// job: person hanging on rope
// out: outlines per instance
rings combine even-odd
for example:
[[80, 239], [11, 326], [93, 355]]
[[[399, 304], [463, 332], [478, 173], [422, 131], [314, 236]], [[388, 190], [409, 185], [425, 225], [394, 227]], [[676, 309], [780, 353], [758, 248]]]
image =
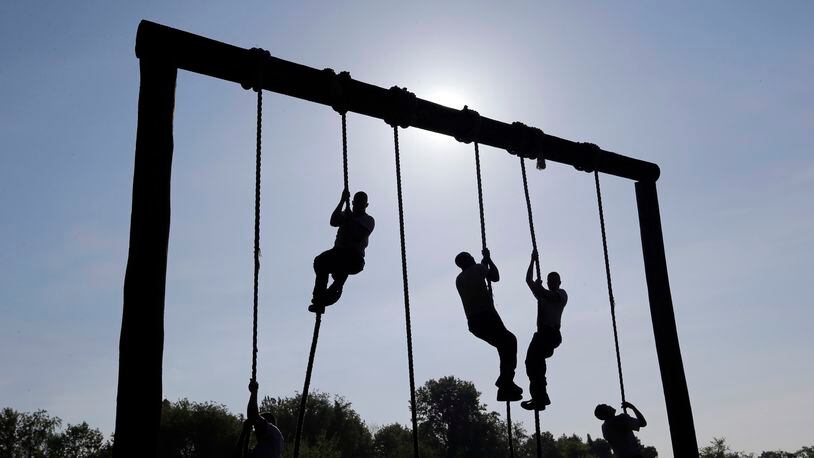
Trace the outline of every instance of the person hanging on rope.
[[[322, 253], [315, 258], [313, 265], [316, 276], [313, 292], [312, 303], [308, 308], [310, 312], [323, 313], [326, 306], [332, 305], [338, 301], [342, 293], [343, 286], [349, 275], [357, 274], [363, 270], [365, 264], [364, 257], [369, 237], [375, 226], [375, 219], [365, 212], [368, 205], [368, 195], [364, 192], [358, 192], [354, 195], [351, 210], [350, 195], [347, 189], [342, 192], [341, 200], [333, 212], [330, 219], [330, 226], [338, 228], [334, 247]], [[333, 282], [328, 286], [329, 275], [333, 278]]]
[[616, 456], [622, 458], [641, 458], [642, 456], [639, 445], [632, 431], [637, 431], [647, 425], [645, 418], [635, 406], [625, 400], [621, 407], [631, 409], [637, 417], [635, 419], [626, 413], [622, 413], [616, 416], [616, 410], [611, 406], [604, 404], [598, 405], [595, 409], [595, 416], [599, 419], [603, 421], [602, 427], [603, 437], [610, 445]]
[[505, 326], [494, 305], [493, 299], [486, 282], [499, 282], [499, 271], [492, 260], [488, 249], [484, 249], [482, 263], [476, 263], [472, 255], [467, 252], [462, 252], [455, 257], [455, 264], [463, 271], [456, 277], [456, 287], [462, 301], [470, 332], [496, 348], [500, 359], [500, 374], [495, 384], [498, 388], [497, 401], [517, 401], [522, 399], [522, 388], [513, 383], [517, 360], [517, 339]]
[[547, 290], [542, 284], [542, 279], [533, 280], [534, 265], [540, 261], [536, 250], [533, 250], [526, 276], [526, 283], [537, 300], [537, 329], [528, 348], [525, 363], [530, 384], [529, 388], [531, 399], [520, 404], [523, 408], [529, 410], [544, 410], [551, 402], [547, 392], [546, 368], [546, 359], [552, 356], [555, 349], [561, 344], [562, 340], [560, 329], [562, 314], [568, 298], [566, 292], [561, 287], [561, 280], [558, 272], [550, 272], [547, 277]]
[[253, 426], [257, 440], [255, 447], [249, 456], [253, 458], [280, 458], [282, 454], [283, 443], [284, 441], [282, 434], [276, 425], [276, 420], [272, 413], [266, 412], [260, 413], [258, 407], [257, 399], [259, 386], [256, 381], [252, 380], [249, 384], [250, 398], [247, 408], [247, 422]]

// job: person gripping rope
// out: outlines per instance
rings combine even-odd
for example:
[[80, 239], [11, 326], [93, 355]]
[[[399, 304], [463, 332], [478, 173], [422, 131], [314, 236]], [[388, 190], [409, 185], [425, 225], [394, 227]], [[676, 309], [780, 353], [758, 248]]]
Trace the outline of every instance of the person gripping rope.
[[640, 448], [633, 433], [646, 426], [647, 422], [639, 410], [632, 404], [626, 401], [622, 403], [622, 407], [631, 409], [637, 418], [630, 417], [627, 413], [616, 415], [616, 410], [611, 406], [604, 404], [598, 405], [595, 409], [595, 415], [598, 419], [603, 420], [602, 429], [604, 439], [610, 444], [615, 456], [622, 458], [641, 458], [642, 456]]
[[[320, 254], [314, 259], [315, 283], [313, 291], [312, 302], [308, 310], [317, 313], [323, 313], [326, 307], [337, 302], [341, 296], [344, 285], [349, 275], [359, 274], [363, 269], [365, 264], [364, 257], [369, 238], [375, 226], [375, 219], [367, 214], [368, 198], [367, 193], [360, 191], [353, 196], [352, 209], [349, 200], [350, 195], [347, 190], [343, 190], [341, 199], [331, 216], [330, 221], [331, 227], [338, 227], [334, 247]], [[333, 278], [333, 282], [328, 286], [329, 276]]]
[[528, 410], [544, 410], [551, 402], [547, 392], [547, 383], [546, 374], [547, 370], [546, 359], [552, 356], [554, 351], [562, 343], [562, 336], [560, 331], [562, 314], [568, 299], [567, 293], [561, 287], [560, 275], [556, 272], [550, 272], [547, 277], [547, 289], [542, 285], [542, 281], [533, 279], [534, 264], [539, 261], [536, 249], [532, 254], [526, 277], [526, 283], [537, 300], [537, 329], [528, 348], [525, 363], [530, 385], [529, 388], [531, 400], [521, 402], [521, 407]]
[[500, 374], [495, 384], [498, 388], [497, 401], [517, 401], [522, 399], [522, 389], [513, 382], [516, 366], [517, 341], [515, 336], [506, 328], [495, 307], [491, 293], [487, 285], [487, 281], [495, 282], [499, 281], [499, 271], [490, 257], [488, 249], [484, 249], [482, 263], [476, 263], [472, 255], [467, 252], [460, 252], [455, 259], [456, 265], [462, 270], [456, 279], [456, 287], [462, 301], [470, 332], [477, 337], [485, 341], [497, 349], [500, 360]]
[[259, 386], [256, 381], [250, 381], [249, 385], [250, 397], [247, 408], [247, 422], [253, 427], [257, 439], [256, 444], [249, 456], [253, 458], [281, 458], [284, 440], [282, 434], [276, 425], [276, 420], [273, 414], [266, 412], [260, 413], [258, 407], [257, 399]]

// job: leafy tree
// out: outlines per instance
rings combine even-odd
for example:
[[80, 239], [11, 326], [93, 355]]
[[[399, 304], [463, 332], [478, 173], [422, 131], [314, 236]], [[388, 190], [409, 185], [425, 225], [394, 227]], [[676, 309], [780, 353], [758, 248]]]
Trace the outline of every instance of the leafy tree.
[[655, 447], [651, 446], [644, 446], [638, 437], [636, 437], [636, 443], [643, 458], [657, 458], [658, 453]]
[[763, 451], [758, 458], [795, 458], [799, 455], [796, 453], [786, 452], [782, 451]]
[[[420, 437], [433, 449], [439, 451], [440, 455], [448, 458], [470, 456], [503, 456], [506, 452], [506, 433], [505, 424], [496, 412], [488, 412], [485, 405], [480, 403], [480, 394], [472, 383], [449, 376], [436, 380], [428, 380], [416, 393], [416, 411], [419, 422]], [[525, 433], [520, 429], [514, 430], [517, 449], [525, 439]]]
[[752, 454], [747, 454], [731, 450], [729, 446], [726, 442], [725, 438], [713, 438], [709, 445], [699, 450], [700, 458], [751, 458]]
[[587, 443], [589, 450], [590, 454], [598, 458], [612, 458], [612, 450], [609, 443], [603, 439], [592, 439], [589, 433], [587, 436]]
[[582, 458], [587, 456], [589, 452], [589, 447], [584, 443], [580, 437], [575, 434], [569, 436], [563, 435], [558, 438], [556, 443], [558, 451], [563, 458]]
[[4, 408], [0, 413], [0, 456], [6, 457], [9, 456], [13, 456], [18, 451], [17, 426], [20, 414], [16, 411], [10, 408]]
[[49, 442], [61, 424], [61, 420], [56, 417], [50, 417], [45, 410], [39, 410], [32, 413], [22, 413], [5, 407], [0, 415], [0, 456], [18, 457], [22, 456], [36, 458], [50, 456]]
[[[330, 396], [328, 393], [315, 392], [308, 395], [300, 451], [302, 457], [312, 456], [317, 457], [347, 456], [360, 457], [373, 456], [373, 437], [366, 425], [359, 415], [342, 396]], [[301, 398], [299, 394], [293, 397], [279, 398], [266, 397], [261, 401], [260, 410], [272, 412], [277, 419], [278, 426], [286, 438], [286, 445], [284, 449], [284, 456], [292, 456], [294, 440]]]
[[68, 425], [64, 432], [59, 431], [62, 421], [57, 417], [52, 417], [44, 410], [39, 410], [32, 413], [18, 412], [10, 408], [4, 408], [0, 413], [0, 457], [16, 458], [20, 457], [31, 458], [47, 457], [56, 458], [102, 458], [110, 456], [111, 450], [110, 443], [105, 441], [101, 432], [97, 429], [92, 428], [85, 422], [78, 425]]
[[409, 458], [413, 456], [412, 437], [411, 430], [397, 423], [394, 423], [383, 427], [377, 430], [374, 436], [373, 443], [373, 448], [374, 456], [382, 458]]
[[54, 435], [49, 441], [49, 456], [56, 457], [89, 458], [99, 458], [112, 456], [112, 445], [105, 440], [103, 434], [97, 429], [90, 427], [85, 421], [78, 425], [69, 425], [63, 433], [58, 435]]
[[197, 403], [184, 399], [173, 403], [165, 399], [162, 405], [161, 424], [159, 435], [159, 457], [198, 457], [203, 458], [228, 456], [233, 452], [237, 437], [239, 436], [242, 420], [228, 411], [225, 406], [211, 402]]
[[[562, 455], [557, 448], [556, 441], [551, 433], [547, 431], [541, 431], [541, 446], [542, 456], [549, 458], [562, 458]], [[536, 449], [537, 443], [535, 435], [533, 434], [524, 438], [524, 443], [518, 450], [517, 456], [522, 457], [536, 457]]]
[[654, 458], [658, 457], [658, 453], [656, 448], [653, 446], [645, 446], [640, 449], [642, 454], [642, 458]]

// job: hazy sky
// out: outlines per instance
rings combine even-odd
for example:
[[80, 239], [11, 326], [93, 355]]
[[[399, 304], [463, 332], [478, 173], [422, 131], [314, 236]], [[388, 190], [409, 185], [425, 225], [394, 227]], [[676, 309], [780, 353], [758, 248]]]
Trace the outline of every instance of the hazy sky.
[[[661, 165], [659, 192], [676, 316], [699, 442], [725, 435], [736, 449], [756, 451], [810, 445], [814, 412], [814, 304], [806, 285], [814, 275], [809, 257], [814, 251], [814, 182], [813, 3], [805, 2], [580, 3], [570, 2], [292, 2], [292, 6], [258, 2], [140, 2], [141, 6], [88, 2], [3, 2], [0, 11], [0, 345], [0, 405], [28, 411], [43, 408], [69, 422], [87, 421], [110, 434], [114, 421], [122, 284], [127, 254], [139, 67], [133, 51], [138, 21], [145, 18], [243, 47], [261, 46], [278, 57], [314, 67], [350, 71], [355, 78], [385, 87], [402, 85], [424, 98], [457, 107], [467, 104], [484, 115], [509, 122], [519, 120], [566, 139], [586, 141]], [[170, 249], [167, 284], [164, 397], [219, 401], [236, 412], [244, 408], [250, 371], [254, 95], [238, 85], [179, 71], [176, 105]], [[301, 388], [313, 321], [306, 309], [310, 296], [313, 257], [334, 242], [328, 219], [342, 189], [339, 118], [330, 108], [268, 93], [265, 106], [259, 379], [262, 394], [287, 397]], [[312, 387], [345, 396], [371, 425], [410, 421], [391, 129], [382, 122], [352, 114], [348, 116], [351, 188], [367, 190], [377, 225], [368, 249], [366, 270], [348, 281], [343, 299], [325, 314]], [[469, 334], [454, 284], [454, 254], [480, 248], [472, 146], [411, 128], [401, 134], [417, 383], [447, 375], [475, 381], [490, 409], [504, 411], [494, 400], [497, 352]], [[542, 427], [555, 433], [601, 434], [592, 407], [619, 399], [592, 176], [554, 163], [545, 172], [530, 175], [543, 268], [560, 271], [570, 300], [563, 319], [564, 341], [549, 364], [551, 407], [542, 414]], [[606, 177], [603, 181], [628, 398], [642, 408], [650, 424], [639, 436], [669, 457], [669, 435], [647, 301], [632, 182]], [[482, 151], [489, 245], [503, 277], [494, 287], [499, 310], [520, 343], [518, 381], [526, 385], [521, 363], [534, 328], [534, 303], [523, 282], [530, 246], [517, 159], [485, 146]], [[532, 415], [517, 408], [514, 417], [533, 430]]]

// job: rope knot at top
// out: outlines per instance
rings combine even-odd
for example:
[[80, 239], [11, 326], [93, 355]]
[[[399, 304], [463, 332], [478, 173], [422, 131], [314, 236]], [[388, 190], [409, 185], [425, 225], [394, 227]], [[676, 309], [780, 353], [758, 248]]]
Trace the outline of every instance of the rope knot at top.
[[511, 145], [507, 152], [522, 158], [537, 159], [537, 169], [545, 169], [545, 164], [543, 150], [545, 134], [541, 129], [534, 127], [527, 126], [521, 122], [514, 122], [512, 125]]
[[417, 117], [417, 99], [416, 95], [405, 88], [401, 88], [397, 86], [392, 86], [388, 92], [390, 101], [389, 106], [389, 112], [383, 120], [389, 125], [395, 127], [407, 128], [413, 124]]
[[585, 154], [586, 160], [579, 164], [574, 165], [575, 169], [580, 171], [591, 172], [598, 171], [603, 154], [603, 150], [598, 145], [587, 142], [582, 142], [577, 144], [579, 148], [583, 150]]
[[241, 85], [246, 90], [251, 89], [257, 92], [261, 92], [263, 82], [266, 64], [266, 61], [271, 58], [270, 52], [261, 48], [251, 48], [249, 51], [248, 59], [246, 63], [247, 70], [246, 74], [251, 76], [242, 82]]
[[465, 106], [461, 111], [460, 109], [461, 118], [461, 122], [457, 130], [455, 137], [456, 140], [463, 143], [477, 142], [478, 140], [481, 122], [481, 118], [478, 112], [467, 107], [469, 106]]
[[347, 95], [347, 87], [346, 83], [351, 80], [351, 74], [347, 71], [343, 71], [338, 74], [331, 68], [327, 68], [322, 71], [330, 78], [328, 86], [329, 96], [332, 108], [337, 112], [341, 114], [346, 114], [348, 110]]

